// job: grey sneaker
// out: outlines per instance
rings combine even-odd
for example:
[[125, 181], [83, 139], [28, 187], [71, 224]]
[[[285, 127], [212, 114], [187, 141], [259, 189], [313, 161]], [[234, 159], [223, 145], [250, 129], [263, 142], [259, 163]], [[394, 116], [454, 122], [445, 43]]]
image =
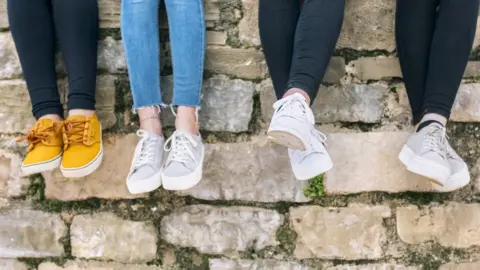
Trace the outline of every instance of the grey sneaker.
[[133, 194], [143, 193], [152, 191], [161, 186], [161, 178], [164, 140], [163, 136], [159, 136], [144, 130], [138, 130], [137, 135], [141, 138], [136, 147], [130, 171], [126, 181], [129, 192]]
[[447, 143], [445, 127], [439, 124], [433, 123], [424, 128], [418, 132], [416, 132], [410, 136], [406, 144], [402, 149], [399, 155], [399, 158], [409, 171], [423, 176], [435, 183], [441, 186], [445, 185], [451, 174], [451, 169], [447, 154]]
[[293, 172], [297, 180], [308, 180], [325, 172], [329, 170], [333, 167], [332, 161], [325, 147], [327, 138], [324, 134], [312, 128], [310, 133], [311, 133], [309, 140], [311, 142], [307, 145], [307, 149], [303, 151], [292, 149], [288, 149], [288, 151]]
[[463, 160], [453, 149], [447, 140], [446, 144], [447, 150], [447, 157], [450, 164], [451, 172], [451, 176], [443, 187], [437, 187], [436, 190], [440, 192], [449, 192], [454, 191], [463, 187], [469, 184], [470, 180], [470, 176], [467, 164]]
[[193, 135], [187, 132], [179, 131], [175, 131], [169, 139], [165, 143], [164, 150], [169, 152], [169, 154], [162, 173], [162, 177], [163, 187], [168, 190], [185, 190], [191, 188], [200, 182], [202, 176], [202, 172], [205, 149], [200, 135]]

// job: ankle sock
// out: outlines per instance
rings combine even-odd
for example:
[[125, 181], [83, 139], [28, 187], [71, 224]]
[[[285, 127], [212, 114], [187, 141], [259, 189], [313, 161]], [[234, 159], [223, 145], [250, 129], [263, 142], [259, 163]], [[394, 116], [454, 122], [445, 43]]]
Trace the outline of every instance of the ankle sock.
[[429, 125], [435, 123], [437, 123], [443, 126], [444, 126], [443, 124], [438, 121], [434, 120], [428, 120], [426, 121], [425, 121], [421, 123], [420, 124], [416, 131], [417, 132], [418, 132]]

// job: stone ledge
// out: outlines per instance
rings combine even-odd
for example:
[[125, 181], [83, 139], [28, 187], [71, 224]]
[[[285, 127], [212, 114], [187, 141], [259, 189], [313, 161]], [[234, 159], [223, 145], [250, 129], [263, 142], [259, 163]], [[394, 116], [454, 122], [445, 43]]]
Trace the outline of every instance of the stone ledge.
[[440, 266], [439, 270], [476, 270], [480, 269], [480, 261], [475, 261], [477, 262], [472, 262], [454, 263], [450, 263]]
[[444, 205], [434, 205], [418, 207], [414, 206], [401, 207], [397, 208], [397, 231], [401, 240], [410, 244], [419, 244], [428, 241], [434, 241], [445, 247], [460, 248], [467, 248], [476, 245], [480, 245], [480, 204], [466, 204], [453, 202], [449, 202]]
[[165, 269], [159, 266], [151, 266], [139, 264], [126, 264], [115, 262], [107, 262], [91, 261], [76, 260], [72, 261], [67, 261], [63, 266], [59, 266], [54, 263], [50, 262], [44, 262], [39, 265], [38, 270], [160, 270]]
[[383, 258], [384, 254], [383, 246], [387, 240], [386, 229], [383, 224], [383, 219], [391, 216], [391, 211], [389, 207], [385, 206], [376, 206], [357, 204], [352, 204], [347, 207], [341, 208], [327, 208], [316, 206], [303, 206], [290, 208], [290, 223], [297, 236], [294, 254], [297, 259], [319, 258], [326, 259], [354, 260], [369, 259], [371, 260]]

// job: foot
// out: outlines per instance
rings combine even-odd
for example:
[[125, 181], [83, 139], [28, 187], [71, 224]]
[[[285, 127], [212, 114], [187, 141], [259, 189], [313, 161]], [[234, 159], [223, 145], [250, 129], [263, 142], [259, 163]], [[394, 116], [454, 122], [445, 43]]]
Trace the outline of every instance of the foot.
[[427, 178], [431, 181], [441, 186], [445, 185], [451, 174], [451, 170], [449, 160], [447, 154], [446, 134], [445, 127], [438, 123], [432, 123], [413, 134], [409, 138], [406, 144], [402, 149], [399, 155], [399, 158], [409, 171]]
[[21, 166], [23, 176], [26, 176], [47, 171], [50, 171], [60, 166], [62, 159], [63, 150], [62, 129], [62, 122], [53, 120], [51, 119], [43, 118], [38, 120], [33, 128], [29, 131], [27, 135], [18, 139], [17, 141], [27, 140], [29, 144], [28, 153]]
[[267, 133], [269, 139], [288, 148], [297, 150], [306, 151], [310, 144], [311, 130], [314, 125], [314, 116], [305, 99], [301, 94], [297, 93], [277, 101], [273, 106], [275, 110], [269, 129]]
[[169, 152], [162, 174], [162, 179], [163, 187], [168, 190], [186, 190], [198, 184], [202, 177], [202, 172], [205, 150], [200, 135], [192, 135], [191, 133], [177, 130], [166, 142], [164, 150]]
[[326, 145], [326, 136], [322, 133], [316, 130], [312, 126], [310, 133], [311, 134], [309, 139], [310, 143], [307, 145], [307, 149], [303, 151], [292, 149], [288, 149], [291, 164], [293, 172], [295, 176], [298, 180], [308, 180], [325, 172], [329, 170], [334, 166], [329, 155], [325, 147]]
[[126, 181], [129, 192], [135, 194], [150, 192], [160, 187], [161, 185], [161, 177], [163, 162], [163, 154], [164, 140], [163, 136], [156, 135], [145, 130], [138, 130], [137, 135], [141, 138], [136, 147], [130, 171]]
[[64, 123], [63, 135], [64, 143], [64, 153], [61, 168], [63, 175], [68, 178], [75, 178], [87, 176], [96, 170], [100, 166], [103, 157], [102, 134], [101, 126], [96, 115], [90, 116], [75, 115], [67, 118]]
[[447, 140], [446, 144], [447, 150], [447, 155], [448, 161], [450, 165], [451, 171], [451, 175], [443, 187], [437, 187], [436, 190], [442, 192], [449, 192], [457, 190], [464, 187], [469, 184], [470, 180], [470, 176], [467, 164], [463, 160], [453, 149]]

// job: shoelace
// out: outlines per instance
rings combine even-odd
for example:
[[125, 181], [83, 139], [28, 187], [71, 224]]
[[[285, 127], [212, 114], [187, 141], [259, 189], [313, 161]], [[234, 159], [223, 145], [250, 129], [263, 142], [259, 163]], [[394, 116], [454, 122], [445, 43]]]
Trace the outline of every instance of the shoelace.
[[49, 127], [44, 129], [40, 131], [36, 128], [31, 129], [26, 135], [19, 138], [15, 141], [20, 142], [25, 140], [29, 143], [28, 150], [29, 151], [31, 151], [35, 146], [37, 144], [41, 142], [45, 142], [51, 139], [52, 135], [56, 132], [55, 127], [56, 126], [51, 126]]
[[197, 142], [193, 139], [191, 135], [185, 132], [175, 131], [173, 135], [166, 141], [164, 146], [164, 150], [171, 153], [170, 160], [182, 163], [187, 163], [190, 157], [197, 164], [195, 157], [192, 152], [191, 148], [197, 146]]
[[425, 139], [424, 146], [426, 151], [432, 151], [445, 158], [447, 158], [448, 153], [447, 140], [446, 129], [443, 127], [435, 127], [430, 131], [425, 134]]
[[137, 132], [137, 136], [141, 137], [141, 139], [139, 143], [141, 144], [141, 148], [139, 156], [135, 163], [133, 167], [138, 168], [145, 165], [149, 165], [153, 163], [156, 152], [156, 148], [155, 146], [158, 142], [159, 137], [149, 136], [149, 135], [147, 131], [143, 130], [138, 130]]
[[63, 134], [64, 146], [65, 150], [69, 145], [76, 144], [84, 144], [88, 146], [94, 144], [88, 139], [93, 136], [94, 132], [93, 127], [89, 135], [87, 131], [90, 127], [90, 122], [85, 120], [68, 120], [64, 122], [63, 129]]
[[307, 112], [308, 109], [305, 104], [302, 100], [293, 95], [291, 97], [284, 99], [278, 101], [273, 104], [273, 108], [278, 111], [279, 115], [286, 116], [298, 119], [299, 118], [306, 118], [309, 123], [314, 124], [314, 120], [312, 116]]
[[[298, 158], [301, 160], [299, 161], [303, 161], [306, 157], [315, 152], [319, 152], [318, 148], [310, 141], [310, 146], [304, 151], [298, 151], [300, 150], [294, 151], [298, 154]], [[327, 138], [325, 134], [315, 129], [312, 129], [312, 136], [316, 137], [326, 148], [327, 145]]]

